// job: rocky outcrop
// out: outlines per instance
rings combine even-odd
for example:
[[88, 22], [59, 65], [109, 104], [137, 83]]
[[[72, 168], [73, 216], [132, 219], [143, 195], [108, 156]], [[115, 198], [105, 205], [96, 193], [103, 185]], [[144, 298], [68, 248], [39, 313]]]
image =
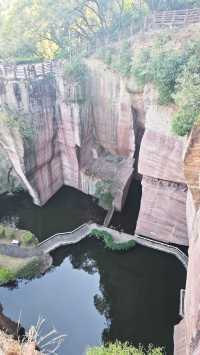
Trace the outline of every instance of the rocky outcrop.
[[138, 168], [139, 172], [143, 177], [142, 182], [142, 197], [140, 211], [136, 229], [136, 233], [154, 238], [154, 239], [177, 244], [188, 245], [187, 229], [186, 222], [186, 206], [187, 188], [183, 168], [183, 162], [182, 158], [184, 149], [184, 140], [178, 137], [173, 136], [171, 130], [171, 124], [172, 116], [175, 110], [174, 106], [161, 106], [158, 102], [158, 95], [155, 89], [150, 84], [145, 87], [143, 99], [145, 112], [145, 132], [141, 143]]
[[66, 185], [71, 186], [91, 195], [95, 195], [97, 181], [112, 181], [112, 193], [116, 209], [121, 210], [124, 200], [126, 190], [133, 172], [134, 141], [133, 122], [129, 95], [125, 89], [123, 82], [118, 75], [112, 73], [104, 66], [93, 60], [87, 62], [88, 71], [87, 82], [81, 84], [64, 77], [62, 63], [55, 63], [50, 67], [40, 64], [29, 67], [9, 67], [2, 69], [0, 84], [0, 103], [3, 108], [7, 108], [25, 121], [31, 134], [24, 139], [23, 149], [14, 146], [13, 132], [6, 131], [4, 127], [0, 130], [4, 135], [6, 141], [2, 147], [17, 175], [31, 195], [35, 203], [42, 205], [46, 203], [61, 186]]

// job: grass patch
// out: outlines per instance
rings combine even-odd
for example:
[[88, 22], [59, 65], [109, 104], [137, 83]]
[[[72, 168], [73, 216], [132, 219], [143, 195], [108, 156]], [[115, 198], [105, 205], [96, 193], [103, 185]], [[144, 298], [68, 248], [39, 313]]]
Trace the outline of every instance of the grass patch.
[[146, 350], [141, 346], [137, 348], [127, 343], [122, 343], [117, 341], [116, 343], [107, 345], [108, 346], [103, 346], [91, 348], [87, 350], [87, 355], [164, 355], [163, 349], [159, 347], [160, 348], [154, 348], [154, 347], [150, 345], [148, 349]]
[[0, 258], [0, 285], [6, 284], [10, 282], [14, 281], [17, 279], [31, 279], [39, 275], [40, 275], [40, 268], [41, 264], [40, 259], [39, 257], [29, 258], [24, 259], [12, 257], [1, 255]]
[[15, 273], [9, 269], [4, 267], [0, 267], [0, 285], [7, 284], [7, 283], [15, 280]]
[[28, 263], [17, 271], [16, 276], [17, 278], [22, 279], [31, 279], [39, 275], [40, 273], [40, 259], [37, 257], [35, 257]]
[[24, 247], [32, 247], [37, 245], [38, 243], [38, 241], [34, 234], [29, 231], [25, 230], [20, 230], [13, 228], [9, 226], [0, 225], [0, 238], [2, 242], [6, 243], [10, 243], [10, 241], [14, 239], [19, 241], [22, 245]]
[[112, 235], [109, 233], [105, 231], [102, 231], [95, 229], [91, 231], [90, 236], [92, 236], [103, 240], [105, 244], [105, 247], [113, 251], [126, 251], [134, 247], [135, 247], [136, 243], [134, 240], [131, 240], [127, 242], [120, 243], [116, 243], [113, 239]]

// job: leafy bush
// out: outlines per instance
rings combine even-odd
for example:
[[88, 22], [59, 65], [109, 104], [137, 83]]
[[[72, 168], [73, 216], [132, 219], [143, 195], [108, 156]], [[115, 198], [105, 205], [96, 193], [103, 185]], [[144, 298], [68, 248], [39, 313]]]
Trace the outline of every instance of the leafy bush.
[[174, 118], [172, 125], [172, 129], [174, 133], [178, 135], [183, 136], [189, 133], [195, 122], [199, 119], [200, 115], [200, 80], [199, 73], [200, 67], [199, 58], [195, 61], [193, 56], [189, 61], [182, 76], [179, 78], [176, 95], [174, 96], [175, 102], [179, 109]]
[[188, 134], [196, 121], [199, 120], [200, 114], [200, 79], [199, 75], [200, 71], [200, 40], [186, 45], [183, 49], [173, 50], [168, 48], [168, 43], [171, 39], [170, 36], [165, 36], [164, 38], [160, 37], [151, 49], [141, 49], [134, 57], [131, 71], [139, 85], [143, 86], [148, 82], [152, 82], [158, 90], [160, 104], [166, 105], [171, 102], [175, 102], [178, 108], [178, 110], [174, 116], [172, 124], [172, 129], [175, 134], [182, 136]]
[[131, 72], [134, 76], [139, 86], [143, 87], [147, 82], [149, 82], [153, 80], [153, 77], [151, 67], [151, 59], [152, 61], [151, 55], [152, 57], [151, 50], [148, 48], [143, 48], [143, 49], [134, 54], [132, 65]]
[[24, 246], [28, 246], [29, 245], [34, 244], [35, 239], [33, 234], [29, 231], [25, 231], [22, 235], [21, 237], [21, 241]]
[[6, 268], [0, 267], [0, 285], [5, 284], [14, 280], [15, 280], [15, 273], [10, 270]]
[[111, 67], [119, 72], [122, 76], [126, 77], [130, 75], [132, 62], [131, 52], [129, 44], [126, 42], [125, 41], [118, 55], [113, 56], [112, 62], [111, 63]]
[[111, 234], [105, 231], [101, 231], [96, 229], [93, 229], [90, 235], [98, 238], [103, 240], [105, 244], [106, 248], [110, 249], [113, 251], [126, 251], [134, 247], [136, 243], [135, 242], [134, 240], [131, 240], [127, 242], [121, 243], [117, 243], [113, 241], [113, 238]]
[[185, 63], [185, 57], [176, 51], [155, 48], [151, 50], [147, 49], [142, 49], [139, 53], [138, 57], [134, 58], [132, 67], [132, 71], [138, 83], [143, 86], [148, 82], [153, 82], [159, 93], [160, 104], [167, 104], [173, 100], [173, 95], [175, 91], [176, 81], [178, 76], [181, 72]]
[[122, 75], [122, 76], [126, 77], [130, 75], [132, 62], [131, 50], [128, 42], [126, 41], [125, 40], [121, 49], [117, 51], [111, 48], [107, 48], [101, 49], [98, 53], [98, 58], [99, 58], [107, 65], [112, 69], [116, 71]]
[[162, 348], [155, 348], [151, 346], [146, 350], [141, 346], [137, 348], [127, 343], [122, 344], [122, 343], [117, 341], [117, 342], [113, 344], [108, 344], [110, 345], [106, 346], [95, 347], [87, 350], [87, 355], [163, 355], [164, 353]]

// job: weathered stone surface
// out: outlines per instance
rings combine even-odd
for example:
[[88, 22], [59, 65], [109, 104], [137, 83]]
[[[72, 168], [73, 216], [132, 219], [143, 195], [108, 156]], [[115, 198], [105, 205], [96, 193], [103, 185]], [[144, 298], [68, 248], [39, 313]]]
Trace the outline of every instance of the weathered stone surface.
[[21, 188], [22, 187], [19, 179], [16, 175], [13, 168], [11, 163], [7, 157], [3, 149], [1, 147], [0, 149], [0, 194], [3, 194], [7, 192], [13, 192]]
[[[12, 166], [15, 172], [15, 177], [16, 175], [21, 182], [21, 183], [28, 191], [32, 197], [35, 204], [39, 204], [39, 202], [37, 194], [34, 190], [26, 177], [25, 172], [23, 161], [24, 156], [23, 143], [21, 137], [17, 128], [13, 127], [8, 127], [4, 122], [0, 122], [0, 146], [6, 156], [6, 158], [5, 165], [7, 160], [11, 166]], [[18, 182], [17, 185], [21, 185]]]
[[[188, 139], [185, 151], [184, 160], [184, 171], [189, 190], [187, 200], [187, 217], [189, 241], [189, 260], [186, 286], [185, 307], [185, 317], [183, 322], [176, 327], [175, 336], [175, 348], [176, 350], [175, 355], [200, 355], [200, 294], [199, 290], [200, 278], [200, 202], [200, 182], [199, 178], [200, 174], [200, 128], [198, 123], [193, 129]], [[179, 336], [181, 328], [182, 338], [185, 338], [185, 347], [184, 351], [176, 345], [181, 342]]]
[[106, 150], [113, 154], [117, 154], [125, 157], [133, 154], [135, 148], [134, 144], [133, 123], [132, 117], [130, 96], [126, 89], [125, 83], [118, 74], [110, 70], [103, 64], [99, 61], [93, 60], [87, 62], [90, 72], [90, 84], [89, 93], [91, 96], [93, 107], [93, 113], [96, 141]]
[[139, 216], [136, 229], [136, 233], [142, 235], [153, 238], [154, 239], [171, 243], [186, 245], [188, 245], [187, 232], [185, 203], [186, 203], [187, 190], [186, 186], [151, 178], [143, 177], [142, 184], [142, 198]]
[[183, 166], [183, 161], [184, 139], [172, 135], [171, 128], [171, 122], [173, 114], [175, 110], [174, 106], [162, 106], [158, 104], [158, 94], [152, 85], [147, 85], [144, 90], [143, 99], [143, 104], [145, 112], [145, 131], [141, 143], [139, 156], [138, 171], [143, 176], [142, 185], [142, 195], [141, 206], [137, 223], [136, 232], [165, 242], [188, 245], [186, 221], [186, 207], [187, 185], [186, 187]]
[[19, 82], [13, 74], [11, 69], [5, 80], [1, 79], [1, 85], [5, 90], [1, 90], [0, 101], [1, 106], [8, 106], [10, 110], [16, 111], [19, 116], [23, 115], [32, 129], [32, 136], [25, 140], [22, 153], [18, 152], [9, 132], [5, 131], [6, 143], [3, 147], [17, 174], [33, 198], [35, 203], [43, 205], [62, 185], [68, 185], [77, 188], [86, 193], [95, 194], [97, 181], [112, 180], [112, 190], [115, 207], [120, 210], [124, 199], [123, 191], [125, 191], [133, 171], [133, 158], [135, 146], [132, 113], [131, 109], [130, 96], [125, 89], [125, 85], [118, 75], [113, 74], [103, 66], [92, 60], [87, 62], [89, 73], [86, 88], [76, 83], [63, 78], [62, 65], [58, 64], [58, 68], [50, 75], [46, 75], [42, 67], [38, 65], [24, 76], [24, 72], [20, 66], [16, 73], [23, 76]]
[[177, 137], [168, 136], [160, 132], [154, 131], [147, 128], [144, 134], [141, 146], [139, 164], [139, 171], [142, 175], [149, 176], [162, 180], [165, 180], [180, 183], [185, 183], [185, 178], [183, 172], [183, 162], [182, 158], [183, 152], [183, 142]]
[[200, 126], [198, 123], [193, 129], [188, 140], [185, 151], [184, 160], [184, 171], [188, 186], [190, 189], [196, 209], [198, 209], [200, 205], [200, 151]]

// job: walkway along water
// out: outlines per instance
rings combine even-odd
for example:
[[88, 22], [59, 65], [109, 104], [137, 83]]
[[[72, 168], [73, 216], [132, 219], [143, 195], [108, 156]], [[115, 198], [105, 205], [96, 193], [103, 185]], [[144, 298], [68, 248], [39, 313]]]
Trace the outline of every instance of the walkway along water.
[[40, 243], [36, 247], [32, 248], [23, 248], [11, 245], [0, 244], [0, 254], [15, 257], [20, 257], [22, 258], [38, 256], [49, 253], [58, 248], [66, 245], [75, 244], [79, 242], [91, 234], [93, 230], [104, 231], [112, 235], [114, 243], [125, 243], [133, 239], [137, 244], [167, 253], [173, 255], [178, 258], [187, 271], [188, 262], [188, 258], [179, 248], [160, 242], [144, 237], [137, 235], [132, 235], [109, 228], [93, 223], [87, 223], [70, 232], [60, 233], [56, 234]]
[[36, 249], [44, 253], [48, 253], [62, 246], [70, 244], [74, 244], [79, 242], [83, 239], [87, 237], [95, 229], [101, 231], [105, 231], [112, 235], [114, 242], [119, 243], [124, 243], [133, 240], [137, 243], [143, 246], [147, 247], [171, 254], [178, 258], [187, 271], [188, 262], [188, 258], [179, 248], [160, 242], [144, 237], [137, 235], [132, 235], [121, 232], [92, 223], [88, 223], [83, 225], [71, 232], [61, 233], [55, 235], [42, 242], [38, 245]]

